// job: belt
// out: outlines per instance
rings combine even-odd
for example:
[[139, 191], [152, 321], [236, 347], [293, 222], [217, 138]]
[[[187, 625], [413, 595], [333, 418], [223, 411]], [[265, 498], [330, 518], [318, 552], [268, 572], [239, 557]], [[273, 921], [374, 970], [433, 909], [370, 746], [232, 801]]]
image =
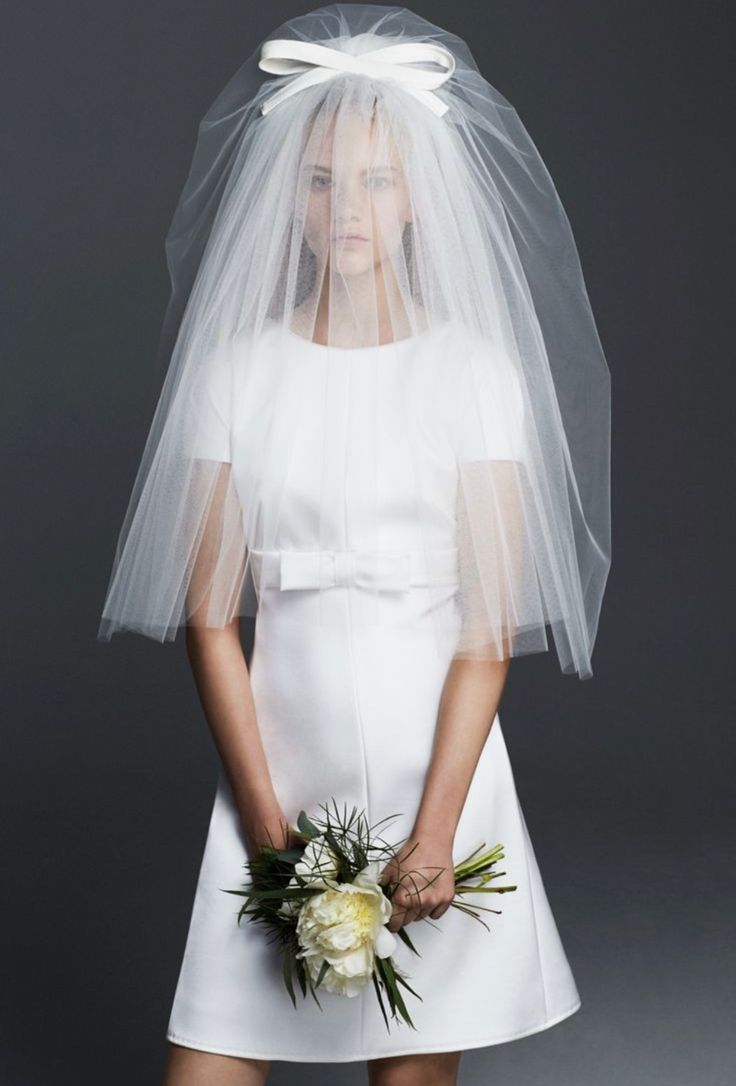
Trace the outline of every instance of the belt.
[[309, 589], [351, 585], [385, 591], [406, 591], [414, 586], [457, 583], [457, 547], [407, 551], [304, 550], [250, 550], [255, 566], [254, 573], [260, 587], [276, 587], [282, 590]]

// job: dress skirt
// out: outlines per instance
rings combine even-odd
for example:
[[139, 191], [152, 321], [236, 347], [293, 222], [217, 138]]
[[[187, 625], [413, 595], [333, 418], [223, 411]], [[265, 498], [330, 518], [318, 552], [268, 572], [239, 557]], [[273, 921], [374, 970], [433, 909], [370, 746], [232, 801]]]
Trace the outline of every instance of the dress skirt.
[[[455, 864], [479, 845], [504, 844], [501, 885], [517, 885], [513, 892], [467, 898], [502, 910], [501, 915], [481, 913], [491, 931], [454, 907], [437, 920], [411, 922], [406, 929], [421, 957], [399, 940], [393, 957], [423, 1001], [404, 991], [415, 1029], [391, 1019], [388, 1033], [372, 984], [352, 998], [325, 991], [319, 993], [322, 1010], [296, 987], [297, 1007], [293, 1006], [282, 979], [280, 952], [261, 925], [236, 918], [243, 899], [223, 892], [223, 888], [242, 888], [248, 851], [224, 770], [220, 772], [186, 944], [166, 1037], [179, 1045], [235, 1056], [302, 1062], [356, 1061], [402, 1054], [474, 1048], [510, 1040], [547, 1028], [575, 1012], [581, 1003], [547, 898], [516, 791], [500, 721], [496, 715], [476, 769], [454, 838], [453, 857]], [[335, 588], [328, 596], [336, 621], [316, 626], [309, 637], [297, 623], [280, 621], [280, 607], [296, 603], [290, 593], [265, 593], [258, 616], [250, 671], [259, 724], [276, 793], [292, 825], [301, 809], [320, 815], [319, 806], [334, 796], [340, 807], [364, 809], [370, 825], [390, 815], [401, 815], [378, 830], [392, 844], [410, 833], [431, 756], [434, 728], [446, 667], [439, 661], [431, 618], [412, 593], [396, 598], [394, 606], [407, 612], [388, 625], [355, 627], [349, 620], [348, 588]]]

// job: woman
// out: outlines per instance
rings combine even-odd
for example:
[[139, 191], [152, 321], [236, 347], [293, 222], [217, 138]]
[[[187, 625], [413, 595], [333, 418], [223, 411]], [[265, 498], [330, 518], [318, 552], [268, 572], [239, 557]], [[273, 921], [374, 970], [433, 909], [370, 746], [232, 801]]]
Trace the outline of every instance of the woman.
[[[511, 657], [548, 648], [545, 627], [552, 628], [562, 669], [587, 678], [610, 555], [608, 512], [608, 378], [566, 217], [543, 165], [512, 108], [481, 78], [463, 42], [401, 8], [333, 4], [288, 22], [258, 53], [258, 65], [278, 78], [259, 82], [255, 56], [235, 75], [203, 121], [193, 165], [167, 240], [173, 290], [166, 328], [178, 328], [171, 362], [122, 533], [98, 636], [129, 628], [164, 641], [184, 625], [188, 656], [222, 765], [170, 1022], [166, 1083], [262, 1083], [272, 1060], [332, 1062], [366, 1060], [371, 1083], [454, 1083], [462, 1051], [534, 1033], [572, 1014], [581, 1003], [546, 896], [518, 799], [497, 713]], [[299, 810], [313, 811], [331, 799], [365, 811], [371, 825], [391, 816], [396, 850], [382, 877], [398, 880], [389, 930], [409, 925], [417, 957], [401, 943], [394, 956], [423, 1000], [411, 1003], [415, 1031], [395, 1022], [387, 1032], [371, 987], [351, 1000], [338, 995], [292, 1007], [281, 977], [278, 951], [255, 925], [238, 924], [228, 889], [262, 843], [287, 844]], [[488, 930], [452, 908], [454, 864], [472, 848], [504, 842], [506, 875], [516, 887]], [[239, 616], [256, 616], [254, 651], [247, 664], [240, 643]]]

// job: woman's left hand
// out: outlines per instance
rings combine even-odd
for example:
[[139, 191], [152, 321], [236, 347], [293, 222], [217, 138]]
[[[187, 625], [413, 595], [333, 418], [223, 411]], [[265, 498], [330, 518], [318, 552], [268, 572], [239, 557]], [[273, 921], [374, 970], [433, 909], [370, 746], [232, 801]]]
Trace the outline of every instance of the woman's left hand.
[[428, 917], [438, 919], [447, 911], [455, 895], [454, 865], [451, 842], [413, 833], [394, 855], [384, 868], [379, 879], [380, 884], [396, 884], [391, 897], [393, 912], [387, 927], [392, 933], [408, 923]]

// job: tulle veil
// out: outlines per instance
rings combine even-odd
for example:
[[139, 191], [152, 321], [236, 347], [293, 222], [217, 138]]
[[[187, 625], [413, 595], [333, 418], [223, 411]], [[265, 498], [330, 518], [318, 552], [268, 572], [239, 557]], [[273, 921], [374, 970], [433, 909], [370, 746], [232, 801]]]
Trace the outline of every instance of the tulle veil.
[[[221, 627], [242, 615], [256, 615], [265, 592], [303, 587], [294, 622], [322, 622], [326, 592], [349, 590], [355, 622], [382, 623], [384, 593], [418, 590], [454, 606], [436, 608], [437, 645], [459, 658], [495, 659], [547, 650], [551, 630], [562, 671], [588, 678], [610, 560], [610, 380], [569, 221], [544, 162], [512, 105], [483, 76], [464, 41], [405, 8], [368, 4], [332, 4], [284, 22], [237, 70], [200, 122], [191, 166], [165, 241], [172, 288], [161, 337], [167, 371], [119, 537], [98, 632], [101, 641], [127, 629], [165, 642], [186, 624]], [[304, 496], [299, 453], [307, 441], [322, 441], [320, 479], [311, 481], [309, 515], [317, 526], [318, 550], [299, 555], [288, 537], [288, 513]], [[413, 536], [409, 547], [392, 538], [390, 446], [399, 435], [410, 452]], [[325, 420], [336, 403], [366, 407], [373, 425], [358, 424], [341, 445], [328, 442]], [[286, 381], [296, 390], [291, 413], [273, 410]], [[447, 525], [442, 547], [436, 546], [439, 504]]]

